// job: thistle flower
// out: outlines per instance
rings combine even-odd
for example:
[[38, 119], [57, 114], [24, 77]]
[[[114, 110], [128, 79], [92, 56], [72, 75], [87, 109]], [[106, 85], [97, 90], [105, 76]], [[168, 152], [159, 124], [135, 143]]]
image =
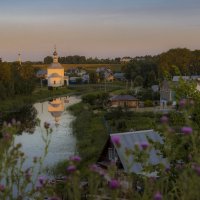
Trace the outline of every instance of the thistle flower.
[[46, 183], [46, 178], [44, 176], [40, 176], [38, 179], [40, 184], [43, 185]]
[[89, 166], [89, 169], [93, 172], [98, 172], [99, 171], [99, 167], [95, 164], [93, 164]]
[[190, 127], [185, 127], [187, 126], [183, 127], [182, 126], [181, 132], [185, 135], [190, 135], [192, 132], [194, 130]]
[[120, 187], [120, 182], [119, 181], [115, 179], [111, 179], [109, 183], [109, 187], [112, 189], [116, 189]]
[[141, 142], [140, 145], [141, 149], [144, 150], [145, 150], [149, 147], [149, 143], [145, 141], [143, 142]]
[[162, 199], [162, 194], [158, 191], [157, 191], [154, 196], [154, 200], [162, 200], [163, 198]]
[[80, 162], [81, 161], [81, 157], [76, 155], [75, 156], [71, 156], [70, 159], [72, 161], [76, 162]]
[[72, 165], [69, 165], [67, 168], [67, 172], [72, 173], [76, 171], [76, 166]]
[[0, 184], [0, 192], [4, 192], [5, 188], [6, 187], [2, 184]]
[[169, 120], [167, 116], [162, 116], [160, 120], [162, 124], [163, 123], [164, 124], [168, 123]]
[[185, 100], [187, 99], [183, 99], [179, 101], [179, 105], [180, 107], [184, 107], [185, 106], [187, 101]]
[[120, 147], [121, 143], [120, 145], [120, 137], [116, 135], [112, 136], [111, 135], [111, 139], [114, 144], [118, 147]]

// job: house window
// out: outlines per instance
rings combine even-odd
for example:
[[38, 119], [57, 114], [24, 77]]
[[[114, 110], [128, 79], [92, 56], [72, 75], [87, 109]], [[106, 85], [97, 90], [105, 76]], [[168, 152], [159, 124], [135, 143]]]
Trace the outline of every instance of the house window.
[[54, 86], [56, 83], [56, 81], [54, 81]]
[[114, 148], [108, 148], [108, 159], [111, 160], [115, 160], [115, 152]]

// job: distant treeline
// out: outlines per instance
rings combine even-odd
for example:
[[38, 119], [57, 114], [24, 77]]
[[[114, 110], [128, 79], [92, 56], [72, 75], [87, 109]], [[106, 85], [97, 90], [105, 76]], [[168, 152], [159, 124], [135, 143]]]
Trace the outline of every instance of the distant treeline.
[[[110, 59], [109, 58], [105, 59], [100, 59], [96, 57], [95, 58], [89, 57], [91, 58], [87, 58], [84, 56], [75, 55], [73, 56], [59, 57], [59, 62], [62, 64], [119, 64], [120, 62], [120, 58]], [[53, 62], [53, 60], [52, 56], [48, 56], [44, 58], [44, 64], [49, 64]]]
[[138, 57], [133, 59], [122, 68], [122, 70], [125, 74], [125, 75], [128, 80], [132, 80], [135, 86], [142, 86], [147, 87], [153, 84], [158, 84], [161, 80], [166, 79], [172, 79], [173, 76], [178, 75], [176, 76], [195, 75], [200, 75], [200, 50], [191, 51], [191, 50], [184, 48], [177, 48], [175, 49], [171, 49], [168, 51], [160, 54], [156, 56], [150, 56]]

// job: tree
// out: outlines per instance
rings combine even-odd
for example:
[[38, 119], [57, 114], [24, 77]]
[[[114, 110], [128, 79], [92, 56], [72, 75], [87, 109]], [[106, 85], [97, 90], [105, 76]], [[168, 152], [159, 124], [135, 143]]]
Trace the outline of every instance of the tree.
[[44, 58], [44, 64], [51, 64], [53, 62], [53, 58], [50, 56], [48, 56]]
[[143, 81], [144, 81], [142, 77], [139, 75], [135, 77], [137, 78], [134, 79], [134, 87], [142, 86], [143, 85]]
[[91, 71], [89, 72], [90, 82], [91, 83], [97, 83], [98, 81], [98, 77], [96, 73], [97, 72]]
[[157, 81], [156, 76], [156, 75], [154, 71], [150, 71], [148, 74], [147, 79], [147, 84], [148, 86], [152, 86], [152, 85], [156, 84], [156, 79]]

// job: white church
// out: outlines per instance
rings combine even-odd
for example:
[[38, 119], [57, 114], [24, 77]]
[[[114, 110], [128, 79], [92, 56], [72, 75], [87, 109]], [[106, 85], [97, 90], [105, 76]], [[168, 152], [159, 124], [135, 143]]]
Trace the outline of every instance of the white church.
[[53, 54], [53, 63], [48, 67], [47, 71], [48, 87], [51, 88], [56, 88], [64, 86], [65, 84], [67, 85], [69, 84], [68, 77], [66, 76], [64, 76], [64, 68], [58, 61], [58, 55], [56, 49], [56, 47]]

